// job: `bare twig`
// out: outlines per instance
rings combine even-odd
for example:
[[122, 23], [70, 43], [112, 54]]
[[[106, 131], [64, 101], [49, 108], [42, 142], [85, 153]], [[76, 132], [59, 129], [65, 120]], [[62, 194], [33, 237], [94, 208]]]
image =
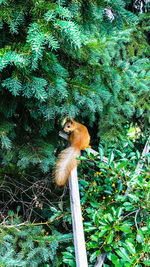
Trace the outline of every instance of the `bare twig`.
[[[50, 191], [49, 186], [49, 181], [48, 176], [44, 179], [37, 180], [34, 176], [28, 175], [28, 177], [25, 176], [24, 179], [18, 179], [18, 177], [12, 173], [9, 174], [11, 175], [5, 175], [3, 179], [3, 182], [0, 187], [0, 212], [1, 210], [0, 217], [0, 221], [6, 221], [8, 212], [12, 208], [14, 207], [14, 202], [16, 207], [17, 206], [19, 205], [21, 207], [22, 219], [30, 221], [29, 220], [33, 214], [40, 220], [44, 219], [44, 217], [42, 216], [40, 211], [44, 204], [44, 207], [51, 205], [55, 206], [53, 202], [52, 204], [49, 197], [50, 193], [54, 198], [56, 200], [60, 198], [54, 194], [56, 193]], [[36, 201], [35, 197], [36, 195], [36, 197], [38, 201]]]
[[135, 220], [135, 225], [138, 232], [139, 227], [138, 229], [137, 218], [139, 211], [140, 213], [141, 208], [139, 208], [136, 212], [134, 220]]
[[123, 220], [127, 217], [137, 212], [137, 210], [133, 211], [124, 216], [122, 219]]

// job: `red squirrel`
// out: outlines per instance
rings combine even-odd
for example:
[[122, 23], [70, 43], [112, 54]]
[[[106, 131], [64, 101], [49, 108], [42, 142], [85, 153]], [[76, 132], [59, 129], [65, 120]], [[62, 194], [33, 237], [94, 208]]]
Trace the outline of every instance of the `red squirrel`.
[[89, 148], [90, 138], [87, 128], [83, 125], [75, 121], [76, 120], [67, 119], [65, 124], [64, 127], [64, 132], [69, 133], [71, 132], [69, 139], [70, 146], [62, 151], [58, 156], [58, 158], [55, 165], [54, 172], [54, 180], [57, 186], [64, 186], [67, 182], [70, 176], [72, 170], [76, 167], [77, 167], [78, 161], [76, 158], [80, 156], [81, 152], [81, 150], [85, 150], [85, 148]]

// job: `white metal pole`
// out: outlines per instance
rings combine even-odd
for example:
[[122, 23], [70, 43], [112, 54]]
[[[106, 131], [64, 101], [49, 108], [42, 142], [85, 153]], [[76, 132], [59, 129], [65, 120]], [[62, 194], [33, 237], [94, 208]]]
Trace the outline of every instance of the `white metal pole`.
[[76, 261], [76, 267], [88, 267], [87, 256], [86, 251], [84, 234], [83, 227], [82, 215], [81, 211], [80, 200], [79, 190], [77, 174], [77, 168], [76, 168], [72, 170], [71, 175], [69, 180], [70, 196], [71, 207], [72, 219], [73, 232], [74, 240], [75, 253]]

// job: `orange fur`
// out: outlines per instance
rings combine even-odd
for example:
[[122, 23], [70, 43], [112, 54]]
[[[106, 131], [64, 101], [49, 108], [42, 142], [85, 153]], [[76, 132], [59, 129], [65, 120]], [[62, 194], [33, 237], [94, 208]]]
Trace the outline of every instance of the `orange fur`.
[[54, 178], [56, 185], [60, 186], [64, 186], [68, 180], [69, 177], [71, 172], [77, 165], [79, 161], [76, 158], [80, 156], [80, 151], [85, 149], [86, 148], [90, 147], [89, 145], [90, 141], [90, 137], [87, 128], [83, 125], [79, 123], [78, 123], [74, 120], [67, 119], [67, 121], [64, 127], [64, 131], [67, 132], [71, 132], [69, 139], [70, 147], [63, 150], [59, 155], [57, 161], [55, 165], [54, 174]]

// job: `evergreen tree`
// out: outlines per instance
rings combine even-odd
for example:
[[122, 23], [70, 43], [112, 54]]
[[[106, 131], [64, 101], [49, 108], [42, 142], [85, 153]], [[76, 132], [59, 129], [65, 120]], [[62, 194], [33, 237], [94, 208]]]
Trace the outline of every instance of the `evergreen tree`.
[[[71, 247], [72, 235], [63, 233], [69, 232], [71, 221], [67, 200], [59, 202], [59, 197], [56, 193], [49, 178], [52, 175], [41, 175], [39, 169], [32, 171], [37, 165], [44, 172], [48, 172], [54, 164], [56, 148], [62, 144], [58, 142], [58, 133], [61, 121], [65, 116], [74, 117], [88, 126], [96, 129], [92, 136], [92, 145], [98, 143], [97, 134], [101, 140], [107, 144], [113, 140], [113, 144], [125, 135], [130, 125], [138, 125], [144, 135], [148, 134], [150, 119], [150, 101], [149, 96], [150, 90], [149, 31], [149, 24], [148, 1], [101, 0], [53, 0], [49, 1], [43, 0], [26, 1], [16, 0], [0, 0], [0, 140], [0, 180], [3, 181], [0, 192], [1, 217], [0, 264], [7, 266], [22, 266], [31, 265], [36, 266], [44, 264], [48, 266], [54, 266], [66, 263], [75, 264], [71, 257], [73, 252]], [[128, 178], [123, 173], [123, 180], [113, 171], [110, 176], [110, 165], [107, 171], [105, 167], [102, 176], [106, 183], [97, 177], [98, 188], [97, 192], [92, 189], [95, 184], [95, 175], [99, 176], [102, 172], [94, 175], [93, 182], [89, 181], [89, 188], [95, 194], [94, 199], [102, 197], [102, 191], [110, 195], [114, 192], [118, 195], [123, 194]], [[95, 204], [90, 191], [86, 193], [88, 181], [81, 180], [81, 196], [87, 198]], [[62, 242], [68, 242], [69, 246], [61, 260]], [[144, 188], [147, 196], [146, 180], [140, 178], [139, 188]], [[127, 154], [135, 160], [136, 156], [127, 147]], [[12, 209], [16, 211], [17, 206], [17, 216], [16, 220], [13, 212], [8, 214], [8, 210]], [[120, 168], [128, 166], [128, 161], [119, 163]], [[20, 168], [30, 170], [30, 175], [25, 172]], [[113, 188], [114, 174], [117, 187]], [[33, 224], [20, 221], [27, 221], [35, 220]], [[121, 154], [117, 146], [116, 153]], [[135, 202], [129, 205], [135, 207]], [[95, 164], [97, 170], [100, 166]], [[18, 213], [23, 216], [18, 218]], [[123, 158], [127, 156], [123, 152]], [[123, 204], [119, 200], [119, 205]], [[40, 225], [45, 225], [44, 229]], [[86, 171], [86, 180], [88, 180]], [[139, 199], [139, 208], [141, 204]], [[115, 201], [115, 210], [117, 206]], [[86, 166], [90, 172], [90, 168]]]
[[[82, 122], [86, 121], [91, 127], [96, 120], [100, 126], [100, 135], [103, 140], [115, 140], [124, 134], [124, 125], [129, 125], [136, 115], [135, 123], [140, 122], [144, 113], [144, 121], [148, 126], [149, 110], [149, 60], [147, 56], [149, 52], [149, 48], [145, 34], [138, 25], [138, 16], [127, 10], [125, 1], [121, 0], [101, 1], [97, 0], [75, 1], [50, 1], [42, 0], [36, 1], [0, 0], [0, 31], [1, 35], [0, 46], [0, 118], [1, 162], [6, 165], [12, 162], [24, 168], [31, 164], [38, 164], [43, 171], [48, 171], [55, 162], [54, 150], [57, 145], [60, 120], [65, 116], [76, 117]], [[150, 25], [145, 20], [144, 32]], [[142, 42], [138, 43], [142, 36]]]

